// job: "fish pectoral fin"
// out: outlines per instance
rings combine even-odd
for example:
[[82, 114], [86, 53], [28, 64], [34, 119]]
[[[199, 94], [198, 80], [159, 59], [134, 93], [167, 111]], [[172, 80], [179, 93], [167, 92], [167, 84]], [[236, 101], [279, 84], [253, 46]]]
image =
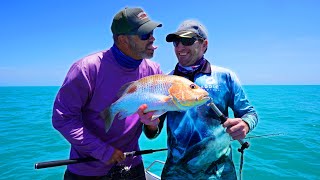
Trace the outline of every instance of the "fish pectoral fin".
[[173, 96], [166, 96], [162, 97], [161, 101], [165, 102], [169, 102], [173, 100], [172, 97]]
[[179, 102], [179, 98], [178, 100], [177, 98], [173, 96], [172, 99], [173, 102], [176, 106], [177, 107], [180, 109], [182, 108], [180, 108], [181, 106]]
[[148, 97], [150, 101], [160, 103], [162, 104], [171, 102], [173, 99], [172, 100], [172, 96], [168, 95], [167, 97], [167, 95], [157, 94], [153, 94]]

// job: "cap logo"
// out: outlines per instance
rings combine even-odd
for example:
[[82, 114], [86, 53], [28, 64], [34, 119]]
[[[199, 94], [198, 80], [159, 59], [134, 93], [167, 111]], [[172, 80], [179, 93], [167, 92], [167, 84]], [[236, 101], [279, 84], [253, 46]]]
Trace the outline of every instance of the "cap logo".
[[178, 35], [181, 37], [190, 37], [187, 35], [192, 34], [192, 32], [185, 32], [185, 33]]
[[142, 20], [148, 18], [147, 14], [145, 12], [141, 12], [137, 15], [140, 20]]

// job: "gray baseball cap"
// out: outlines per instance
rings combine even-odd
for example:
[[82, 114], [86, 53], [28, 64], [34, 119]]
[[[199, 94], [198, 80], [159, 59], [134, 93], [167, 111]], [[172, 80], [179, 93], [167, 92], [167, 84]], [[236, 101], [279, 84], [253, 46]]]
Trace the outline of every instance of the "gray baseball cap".
[[144, 11], [143, 9], [139, 8], [130, 8], [126, 7], [126, 8], [117, 13], [114, 18], [111, 27], [112, 33], [116, 35], [122, 34], [135, 35], [140, 35], [147, 34], [154, 30], [156, 27], [160, 27], [163, 25], [160, 23], [158, 23], [150, 20], [148, 16]]
[[205, 27], [198, 21], [194, 20], [187, 20], [183, 22], [182, 22], [180, 26], [178, 28], [177, 32], [169, 34], [166, 36], [166, 40], [167, 42], [171, 42], [175, 40], [174, 39], [181, 37], [191, 38], [197, 36], [204, 39], [207, 39], [207, 31]]

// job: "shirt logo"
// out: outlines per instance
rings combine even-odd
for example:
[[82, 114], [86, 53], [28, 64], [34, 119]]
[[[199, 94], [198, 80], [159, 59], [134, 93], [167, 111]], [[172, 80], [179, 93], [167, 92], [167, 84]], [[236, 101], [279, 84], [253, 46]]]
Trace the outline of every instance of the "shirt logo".
[[205, 84], [200, 87], [203, 88], [208, 91], [219, 91], [219, 85], [218, 85], [216, 80], [212, 77], [208, 77], [205, 81]]

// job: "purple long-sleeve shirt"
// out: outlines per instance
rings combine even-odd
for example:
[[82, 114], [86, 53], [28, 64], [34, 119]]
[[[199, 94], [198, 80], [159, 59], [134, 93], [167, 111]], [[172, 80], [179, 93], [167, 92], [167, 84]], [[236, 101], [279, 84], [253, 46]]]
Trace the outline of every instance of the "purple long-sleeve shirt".
[[[132, 115], [123, 120], [115, 118], [109, 131], [106, 134], [104, 121], [100, 116], [100, 112], [110, 105], [118, 99], [117, 94], [121, 86], [128, 82], [134, 81], [143, 77], [150, 75], [162, 73], [158, 64], [144, 58], [137, 69], [128, 69], [119, 65], [110, 49], [93, 54], [82, 59], [73, 64], [68, 73], [62, 86], [57, 95], [54, 103], [52, 121], [53, 125], [71, 144], [70, 158], [95, 157], [98, 161], [68, 165], [68, 170], [79, 175], [90, 176], [99, 176], [106, 175], [112, 166], [104, 164], [111, 158], [115, 148], [127, 152], [139, 150], [138, 140], [142, 131], [142, 125], [137, 114]], [[122, 164], [135, 166], [141, 163], [141, 156], [131, 158], [127, 158]]]

